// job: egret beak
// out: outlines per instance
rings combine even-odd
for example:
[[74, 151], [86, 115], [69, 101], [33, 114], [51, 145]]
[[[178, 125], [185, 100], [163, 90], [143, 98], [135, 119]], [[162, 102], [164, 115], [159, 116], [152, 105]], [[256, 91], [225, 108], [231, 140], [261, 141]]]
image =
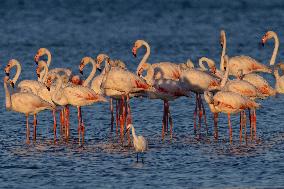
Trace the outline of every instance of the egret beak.
[[127, 128], [126, 131], [125, 131], [123, 136], [127, 135], [126, 134], [130, 129], [131, 128]]

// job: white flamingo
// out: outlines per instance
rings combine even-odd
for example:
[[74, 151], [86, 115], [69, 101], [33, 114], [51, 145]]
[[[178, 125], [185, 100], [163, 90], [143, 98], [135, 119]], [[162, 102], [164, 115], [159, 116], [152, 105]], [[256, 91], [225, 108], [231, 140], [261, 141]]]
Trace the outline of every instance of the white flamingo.
[[36, 118], [36, 114], [41, 111], [48, 109], [50, 109], [51, 110], [55, 108], [49, 103], [45, 101], [38, 96], [28, 92], [20, 92], [12, 94], [10, 94], [10, 93], [7, 86], [7, 82], [9, 81], [9, 77], [5, 75], [4, 80], [4, 85], [6, 100], [6, 109], [21, 113], [24, 113], [26, 116], [26, 140], [28, 144], [29, 142], [29, 129], [28, 116], [30, 115], [34, 115], [34, 138], [35, 140], [36, 132], [36, 127], [37, 123]]
[[76, 85], [68, 85], [63, 88], [62, 85], [63, 84], [62, 79], [58, 74], [55, 74], [48, 77], [47, 82], [47, 87], [50, 88], [51, 84], [51, 83], [55, 78], [57, 79], [55, 91], [52, 95], [52, 101], [56, 104], [63, 106], [68, 104], [74, 106], [76, 106], [78, 111], [78, 126], [79, 140], [79, 144], [81, 144], [81, 134], [82, 136], [82, 145], [84, 142], [84, 126], [82, 121], [81, 106], [85, 106], [90, 105], [97, 102], [106, 102], [107, 100], [102, 96], [95, 93], [94, 91], [87, 87]]
[[[264, 65], [260, 63], [254, 59], [248, 56], [240, 55], [241, 56], [230, 57], [228, 65], [230, 70], [230, 75], [238, 76], [237, 75], [237, 73], [239, 69], [243, 70], [243, 73], [246, 74], [254, 72], [262, 72], [271, 73], [271, 69]], [[225, 62], [222, 60], [223, 59], [225, 54], [226, 54], [226, 37], [225, 32], [223, 29], [221, 32], [221, 44], [223, 48], [222, 50], [220, 70], [225, 72], [224, 65], [221, 63]], [[277, 49], [274, 54], [277, 53]]]
[[[126, 132], [131, 129], [132, 131], [133, 143], [135, 150], [137, 154], [137, 163], [138, 161], [138, 154], [141, 153], [143, 154], [148, 148], [148, 143], [147, 141], [143, 136], [139, 135], [137, 136], [135, 132], [135, 128], [134, 128], [133, 124], [128, 124], [127, 127]], [[144, 161], [142, 156], [142, 158], [142, 164]]]

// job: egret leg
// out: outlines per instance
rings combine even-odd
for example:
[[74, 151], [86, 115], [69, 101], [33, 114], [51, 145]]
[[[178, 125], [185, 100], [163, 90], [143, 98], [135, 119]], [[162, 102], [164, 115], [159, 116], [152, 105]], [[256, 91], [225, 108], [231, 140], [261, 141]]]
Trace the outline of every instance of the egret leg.
[[56, 137], [57, 139], [56, 134], [56, 110], [54, 110], [52, 111], [53, 115], [53, 119], [54, 123], [53, 125], [54, 139], [54, 143], [56, 143]]
[[26, 143], [29, 144], [30, 143], [29, 136], [30, 135], [29, 124], [28, 116], [30, 115], [26, 114]]
[[218, 120], [218, 113], [214, 113], [214, 136], [215, 140], [218, 140], [218, 124], [217, 126]]
[[228, 113], [228, 121], [229, 131], [230, 139], [230, 143], [232, 143], [232, 130], [230, 118], [230, 113]]
[[34, 128], [33, 135], [33, 140], [36, 141], [36, 131], [37, 121], [36, 114], [34, 114], [34, 120], [33, 124]]

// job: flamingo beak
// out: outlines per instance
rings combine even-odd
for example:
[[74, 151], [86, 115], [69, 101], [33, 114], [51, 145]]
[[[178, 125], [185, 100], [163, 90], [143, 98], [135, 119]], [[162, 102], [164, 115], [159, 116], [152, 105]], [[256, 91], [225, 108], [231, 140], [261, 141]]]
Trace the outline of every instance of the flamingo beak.
[[102, 72], [102, 69], [101, 68], [97, 68], [98, 71], [101, 72]]
[[38, 73], [37, 72], [37, 77], [40, 78], [40, 74]]
[[127, 128], [125, 132], [124, 131], [124, 136], [125, 136], [127, 132], [128, 132], [130, 128]]
[[13, 89], [15, 86], [15, 85], [13, 81], [10, 81], [10, 85], [12, 86]]
[[47, 90], [50, 91], [50, 87], [46, 86]]
[[80, 70], [80, 74], [83, 75], [83, 70]]
[[37, 65], [38, 65], [39, 57], [38, 55], [35, 55], [34, 60]]
[[10, 77], [9, 76], [9, 72], [5, 72], [6, 76]]

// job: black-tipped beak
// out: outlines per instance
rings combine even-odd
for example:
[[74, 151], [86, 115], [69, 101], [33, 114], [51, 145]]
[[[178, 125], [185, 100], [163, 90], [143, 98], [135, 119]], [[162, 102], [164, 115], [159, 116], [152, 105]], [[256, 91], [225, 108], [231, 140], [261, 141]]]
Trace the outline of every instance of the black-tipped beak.
[[101, 68], [97, 68], [98, 71], [101, 72], [102, 72], [102, 69]]
[[264, 47], [264, 42], [260, 43], [262, 44], [262, 47]]
[[221, 42], [220, 46], [221, 44], [221, 48], [223, 48], [223, 44]]
[[13, 89], [15, 86], [15, 85], [13, 81], [11, 81], [10, 84], [12, 87]]
[[40, 78], [40, 74], [37, 73], [37, 77]]
[[80, 74], [83, 75], [83, 70], [80, 70]]
[[136, 53], [132, 52], [133, 56], [136, 58], [137, 57]]
[[125, 130], [127, 131], [124, 132], [124, 137], [126, 134], [129, 130], [129, 128]]
[[9, 76], [9, 72], [5, 72], [6, 76]]
[[50, 87], [46, 86], [47, 90], [50, 91]]

